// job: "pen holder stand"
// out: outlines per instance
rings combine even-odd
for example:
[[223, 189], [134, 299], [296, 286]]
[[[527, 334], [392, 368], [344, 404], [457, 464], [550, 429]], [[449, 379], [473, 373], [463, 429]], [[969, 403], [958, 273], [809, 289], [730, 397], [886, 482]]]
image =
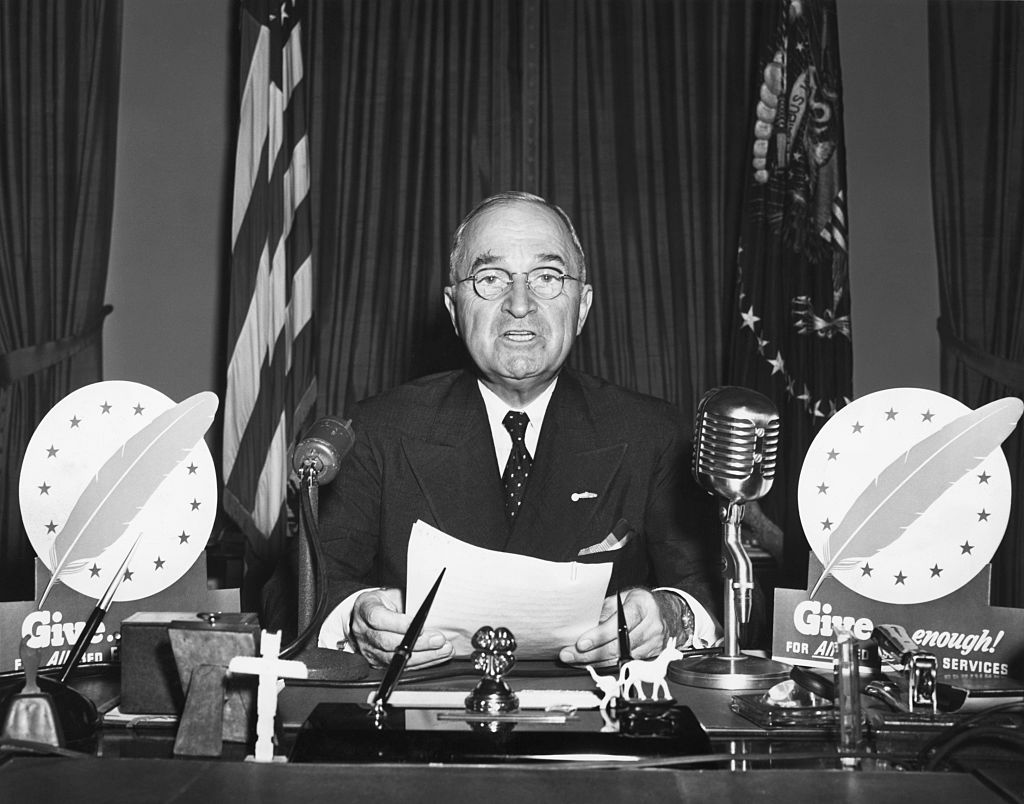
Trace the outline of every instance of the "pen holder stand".
[[502, 627], [496, 628], [485, 626], [476, 631], [471, 644], [476, 649], [472, 655], [474, 667], [485, 674], [465, 701], [466, 710], [476, 713], [496, 714], [516, 711], [519, 706], [518, 698], [503, 677], [515, 664], [514, 654], [516, 643], [514, 636], [508, 629]]
[[39, 649], [28, 647], [28, 637], [22, 639], [20, 653], [25, 672], [24, 682], [17, 681], [0, 689], [0, 736], [5, 740], [20, 740], [91, 752], [95, 744], [98, 716], [95, 706], [92, 701], [71, 687], [48, 678], [36, 675], [39, 665]]

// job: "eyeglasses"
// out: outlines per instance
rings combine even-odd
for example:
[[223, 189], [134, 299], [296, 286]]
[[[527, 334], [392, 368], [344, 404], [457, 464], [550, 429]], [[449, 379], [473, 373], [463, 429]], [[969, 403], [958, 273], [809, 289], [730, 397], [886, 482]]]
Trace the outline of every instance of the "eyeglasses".
[[527, 287], [538, 298], [545, 300], [554, 299], [562, 293], [565, 280], [582, 281], [577, 278], [547, 267], [540, 267], [524, 273], [513, 274], [501, 268], [485, 268], [471, 276], [457, 281], [456, 284], [472, 281], [474, 290], [479, 297], [485, 300], [493, 300], [502, 296], [511, 289], [515, 276], [524, 275]]

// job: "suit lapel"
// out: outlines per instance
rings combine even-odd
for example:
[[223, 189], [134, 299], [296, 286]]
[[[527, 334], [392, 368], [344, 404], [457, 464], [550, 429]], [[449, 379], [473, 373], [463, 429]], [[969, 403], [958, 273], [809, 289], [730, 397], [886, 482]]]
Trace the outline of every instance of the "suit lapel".
[[495, 458], [494, 448], [484, 406], [474, 376], [467, 372], [455, 382], [421, 437], [404, 436], [402, 444], [406, 457], [426, 502], [433, 525], [459, 539], [485, 548], [500, 550], [505, 544], [508, 532], [503, 509], [503, 490]]
[[580, 549], [602, 540], [614, 523], [601, 521], [595, 514], [600, 509], [625, 453], [626, 443], [609, 443], [606, 435], [602, 436], [590, 412], [584, 392], [575, 376], [569, 372], [562, 372], [544, 420], [533, 466], [521, 510], [504, 549], [556, 561], [572, 560]]

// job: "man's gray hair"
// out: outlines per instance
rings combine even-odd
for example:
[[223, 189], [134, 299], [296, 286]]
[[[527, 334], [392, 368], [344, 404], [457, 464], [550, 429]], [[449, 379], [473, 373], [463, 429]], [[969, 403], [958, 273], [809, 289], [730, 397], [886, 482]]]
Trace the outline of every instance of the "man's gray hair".
[[448, 285], [455, 285], [458, 267], [468, 258], [465, 252], [465, 231], [472, 222], [484, 212], [494, 207], [519, 202], [533, 203], [550, 209], [559, 217], [570, 236], [573, 247], [575, 260], [582, 282], [586, 282], [586, 264], [584, 252], [575, 228], [569, 216], [558, 206], [537, 195], [522, 191], [505, 191], [486, 198], [470, 211], [455, 230], [450, 251]]

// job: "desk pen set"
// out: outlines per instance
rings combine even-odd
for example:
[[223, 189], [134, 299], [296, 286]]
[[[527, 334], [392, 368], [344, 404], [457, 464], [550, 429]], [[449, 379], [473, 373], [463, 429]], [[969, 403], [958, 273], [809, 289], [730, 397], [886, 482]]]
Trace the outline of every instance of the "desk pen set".
[[[451, 689], [422, 693], [427, 704], [405, 707], [390, 704], [443, 576], [443, 570], [420, 608], [378, 687], [367, 704], [323, 703], [317, 705], [297, 735], [290, 759], [294, 762], [450, 762], [472, 763], [673, 756], [710, 753], [709, 737], [691, 710], [670, 698], [624, 699], [611, 694], [614, 676], [597, 676], [605, 695], [597, 707], [598, 698], [587, 692], [592, 701], [587, 709], [564, 704], [537, 708], [528, 705], [527, 696], [556, 691], [514, 691], [508, 679], [515, 666], [515, 636], [505, 628], [484, 626], [474, 634], [472, 664], [482, 675], [472, 692], [457, 694]], [[628, 634], [619, 601], [619, 678], [630, 663], [636, 668], [641, 664], [628, 655]], [[430, 707], [430, 698], [449, 700], [458, 694], [464, 705], [457, 708]]]
[[[733, 711], [766, 728], [794, 731], [801, 729], [824, 731], [840, 738], [840, 745], [851, 750], [862, 743], [865, 729], [870, 730], [875, 737], [919, 734], [953, 726], [965, 718], [964, 710], [972, 691], [958, 684], [947, 683], [939, 679], [935, 655], [921, 648], [899, 624], [882, 624], [874, 628], [866, 651], [869, 661], [865, 664], [857, 659], [857, 642], [849, 632], [841, 629], [837, 634], [837, 656], [832, 680], [798, 666], [793, 666], [790, 679], [761, 694], [736, 695], [731, 705]], [[894, 670], [883, 674], [882, 665]]]

